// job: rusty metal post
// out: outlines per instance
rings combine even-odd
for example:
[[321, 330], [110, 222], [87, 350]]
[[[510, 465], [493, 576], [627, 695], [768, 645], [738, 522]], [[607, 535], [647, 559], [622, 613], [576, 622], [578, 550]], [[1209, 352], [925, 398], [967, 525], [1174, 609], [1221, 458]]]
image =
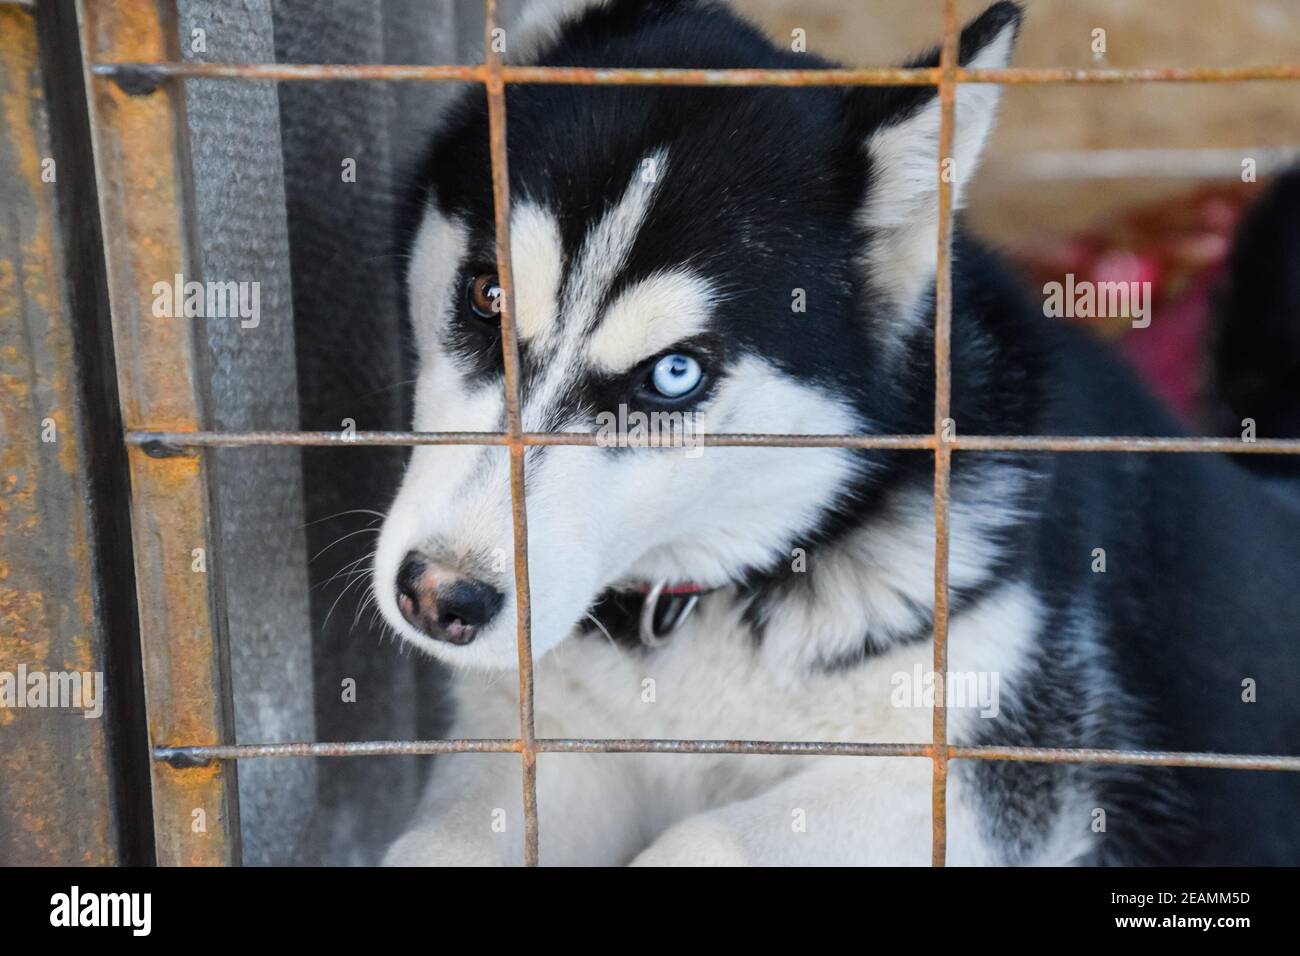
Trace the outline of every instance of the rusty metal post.
[[[5, 213], [0, 222], [0, 668], [13, 682], [15, 696], [0, 707], [0, 865], [114, 865], [125, 857], [117, 838], [122, 808], [115, 799], [106, 698], [124, 688], [106, 683], [107, 634], [96, 585], [88, 450], [70, 297], [65, 284], [67, 250], [58, 217], [60, 188], [72, 174], [55, 163], [47, 100], [39, 66], [36, 16], [34, 10], [0, 3], [0, 185]], [[17, 678], [23, 674], [75, 673], [83, 688], [78, 700], [46, 700], [47, 706], [28, 707], [26, 682]]]
[[[177, 31], [171, 4], [149, 0], [124, 4], [103, 0], [78, 0], [106, 260], [120, 399], [125, 427], [201, 428], [204, 419], [199, 398], [198, 338], [190, 319], [153, 315], [154, 285], [197, 279], [190, 249], [190, 212], [182, 93], [176, 82], [131, 84], [95, 78], [88, 65], [100, 59], [178, 59]], [[229, 741], [230, 709], [216, 587], [217, 556], [209, 551], [213, 505], [202, 454], [132, 447], [129, 454], [132, 501], [132, 524], [149, 737], [152, 746], [190, 740]], [[157, 862], [168, 865], [233, 864], [239, 860], [233, 764], [216, 764], [182, 769], [156, 762], [151, 775]]]
[[935, 434], [934, 512], [935, 518], [933, 671], [935, 683], [932, 752], [932, 866], [944, 867], [946, 858], [946, 794], [948, 770], [947, 712], [945, 699], [949, 613], [949, 512], [952, 450], [945, 438], [949, 428], [951, 388], [951, 255], [953, 224], [953, 185], [948, 169], [954, 141], [958, 28], [956, 0], [945, 0], [938, 95], [940, 106], [940, 134], [937, 160], [938, 212], [936, 285], [934, 430]]

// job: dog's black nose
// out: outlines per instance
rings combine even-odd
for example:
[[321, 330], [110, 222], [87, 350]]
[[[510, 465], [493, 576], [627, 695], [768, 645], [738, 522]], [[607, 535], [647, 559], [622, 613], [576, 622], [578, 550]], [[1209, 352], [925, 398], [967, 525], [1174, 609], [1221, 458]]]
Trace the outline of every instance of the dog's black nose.
[[410, 552], [399, 567], [397, 586], [397, 604], [405, 620], [421, 632], [436, 639], [459, 645], [467, 644], [473, 640], [480, 628], [489, 623], [500, 609], [504, 599], [502, 592], [490, 585], [433, 562], [415, 552]]

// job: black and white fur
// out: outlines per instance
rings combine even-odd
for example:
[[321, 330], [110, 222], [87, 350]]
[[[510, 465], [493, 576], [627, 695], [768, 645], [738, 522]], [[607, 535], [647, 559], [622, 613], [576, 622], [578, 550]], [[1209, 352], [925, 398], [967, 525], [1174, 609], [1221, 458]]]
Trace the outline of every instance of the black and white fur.
[[[686, 348], [706, 365], [707, 385], [694, 405], [707, 432], [920, 433], [932, 430], [938, 102], [933, 87], [762, 89], [532, 86], [507, 90], [512, 243], [526, 430], [594, 431], [597, 412], [640, 403], [647, 360]], [[525, 456], [538, 735], [545, 736], [928, 742], [932, 710], [894, 704], [896, 676], [930, 668], [933, 595], [933, 458], [924, 452], [708, 447], [696, 458], [668, 449], [540, 447]], [[1293, 753], [1300, 730], [1300, 519], [1226, 457], [1170, 454], [956, 454], [952, 481], [950, 670], [999, 676], [998, 716], [950, 709], [953, 743]], [[543, 864], [928, 864], [931, 761], [921, 758], [540, 754], [537, 771]], [[1300, 863], [1300, 778], [1285, 774], [955, 761], [947, 787], [950, 864]], [[395, 631], [457, 671], [455, 737], [518, 735], [509, 460], [503, 447], [417, 447], [383, 529], [375, 564], [376, 600]], [[996, 257], [958, 230], [954, 248], [953, 414], [959, 434], [1176, 434], [1179, 428], [1129, 374], [1086, 336], [1045, 318]], [[499, 330], [465, 309], [467, 277], [495, 267], [485, 96], [469, 91], [442, 124], [423, 166], [420, 220], [406, 278], [420, 365], [413, 426], [424, 431], [504, 429]], [[826, 62], [779, 48], [721, 4], [702, 0], [539, 0], [507, 38], [510, 58], [544, 65], [810, 68]], [[419, 815], [386, 857], [397, 864], [513, 863], [521, 859], [520, 759], [506, 754], [440, 757]], [[465, 646], [436, 641], [405, 622], [394, 595], [400, 562], [413, 551], [491, 582], [507, 596], [499, 613]], [[589, 625], [586, 613], [612, 585], [664, 579], [716, 589], [661, 647], [645, 648]], [[995, 118], [998, 86], [960, 88], [954, 152], [958, 204]], [[959, 58], [968, 67], [1004, 67], [1011, 55], [1021, 12], [1001, 1], [964, 29]], [[793, 290], [804, 290], [807, 312], [792, 312]], [[1257, 683], [1257, 702], [1242, 702], [1245, 680]], [[1106, 573], [1093, 572], [1096, 548], [1105, 549]]]

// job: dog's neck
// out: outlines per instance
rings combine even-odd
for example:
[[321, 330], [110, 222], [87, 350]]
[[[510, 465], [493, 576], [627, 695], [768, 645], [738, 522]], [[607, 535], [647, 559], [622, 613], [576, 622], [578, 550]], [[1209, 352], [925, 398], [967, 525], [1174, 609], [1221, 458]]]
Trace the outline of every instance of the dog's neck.
[[[762, 578], [745, 590], [746, 618], [765, 648], [800, 673], [816, 673], [847, 666], [901, 643], [929, 638], [933, 631], [935, 595], [935, 536], [934, 499], [929, 489], [909, 484], [892, 493], [869, 516], [822, 547], [809, 550], [805, 567]], [[949, 510], [949, 607], [954, 616], [975, 605], [1006, 580], [1008, 530], [1024, 519], [1020, 503], [1031, 473], [1020, 467], [994, 467], [953, 479]]]
[[[739, 603], [758, 646], [780, 664], [786, 676], [823, 673], [856, 663], [903, 643], [928, 639], [933, 630], [935, 533], [933, 496], [929, 489], [910, 483], [887, 495], [867, 516], [824, 543], [807, 549], [802, 562], [754, 576], [743, 585], [707, 591], [699, 596], [700, 602], [727, 601]], [[954, 617], [973, 607], [1007, 581], [1007, 532], [1024, 518], [1020, 502], [1033, 473], [1019, 466], [994, 466], [954, 476], [949, 511], [949, 608]], [[645, 591], [616, 589], [606, 592], [584, 620], [585, 628], [626, 647], [655, 648], [644, 639]], [[673, 640], [671, 631], [663, 635], [664, 642]]]

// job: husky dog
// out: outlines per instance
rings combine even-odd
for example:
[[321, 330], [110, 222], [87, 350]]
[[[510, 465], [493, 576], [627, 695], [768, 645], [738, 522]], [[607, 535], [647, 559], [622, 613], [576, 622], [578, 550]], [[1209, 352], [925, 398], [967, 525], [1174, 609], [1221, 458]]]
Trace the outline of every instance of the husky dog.
[[[586, 432], [666, 415], [674, 445], [693, 428], [704, 447], [646, 448], [631, 440], [529, 448], [524, 460], [538, 736], [927, 743], [932, 737], [934, 562], [933, 456], [926, 451], [708, 446], [708, 433], [909, 434], [932, 431], [939, 104], [934, 87], [680, 88], [524, 85], [507, 89], [511, 228], [524, 430]], [[1294, 754], [1300, 727], [1300, 516], [1231, 459], [1203, 454], [955, 453], [951, 483], [948, 733], [953, 744]], [[928, 758], [807, 755], [540, 753], [537, 765], [542, 864], [928, 864], [931, 850], [931, 763]], [[947, 783], [948, 862], [966, 864], [1300, 863], [1300, 776], [1284, 773], [954, 760]], [[517, 737], [516, 623], [509, 454], [503, 447], [417, 446], [382, 531], [374, 568], [377, 603], [400, 636], [457, 671], [455, 737]], [[485, 93], [474, 90], [450, 111], [422, 164], [420, 219], [406, 268], [410, 318], [420, 358], [413, 425], [427, 431], [496, 431], [506, 427]], [[1087, 336], [1045, 316], [994, 256], [957, 230], [953, 261], [952, 416], [958, 434], [1177, 435], [1178, 427], [1132, 376]], [[826, 61], [777, 47], [723, 5], [705, 0], [588, 0], [535, 5], [506, 39], [516, 61], [579, 67], [818, 68]], [[514, 754], [439, 757], [418, 816], [385, 857], [395, 864], [510, 864], [522, 859], [521, 762]], [[974, 83], [959, 89], [951, 169], [959, 203], [993, 123], [1000, 88]], [[1001, 1], [963, 29], [958, 58], [968, 68], [999, 68], [1009, 63], [1022, 14]]]

